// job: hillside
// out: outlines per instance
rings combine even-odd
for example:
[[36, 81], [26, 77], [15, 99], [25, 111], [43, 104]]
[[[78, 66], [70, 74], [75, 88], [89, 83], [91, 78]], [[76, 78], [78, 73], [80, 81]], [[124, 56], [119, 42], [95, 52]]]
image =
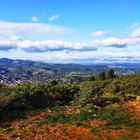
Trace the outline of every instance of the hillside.
[[75, 84], [67, 84], [51, 82], [45, 83], [19, 84], [13, 87], [5, 85], [0, 84], [0, 139], [5, 140], [13, 140], [17, 139], [24, 140], [53, 140], [69, 140], [73, 139], [78, 140], [87, 140], [91, 139], [104, 140], [129, 140], [127, 139], [135, 140], [139, 140], [140, 138], [139, 134], [140, 130], [140, 75], [131, 75], [127, 76], [122, 76], [110, 79], [104, 80], [100, 80], [83, 82]]
[[32, 61], [28, 60], [13, 60], [5, 58], [0, 58], [0, 79], [1, 83], [9, 84], [13, 84], [27, 82], [45, 82], [54, 79], [60, 79], [63, 81], [69, 82], [71, 78], [74, 81], [83, 81], [88, 80], [91, 75], [97, 75], [99, 71], [100, 71], [103, 69], [108, 70], [106, 69], [112, 68], [114, 69], [117, 75], [124, 75], [140, 73], [140, 65], [136, 64], [92, 64], [88, 65], [74, 64], [49, 64], [41, 62]]

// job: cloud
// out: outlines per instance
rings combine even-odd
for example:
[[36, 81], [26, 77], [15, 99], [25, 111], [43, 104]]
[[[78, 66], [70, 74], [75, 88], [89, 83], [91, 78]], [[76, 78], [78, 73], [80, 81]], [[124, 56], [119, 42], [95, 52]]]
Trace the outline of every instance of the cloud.
[[140, 27], [136, 28], [132, 31], [131, 36], [131, 37], [136, 38], [140, 38]]
[[131, 45], [135, 45], [139, 43], [140, 43], [140, 38], [125, 38], [121, 39], [114, 37], [110, 37], [112, 38], [109, 38], [101, 40], [94, 40], [90, 42], [91, 46], [107, 47], [108, 47], [123, 48]]
[[[43, 54], [39, 57], [38, 58], [42, 60], [46, 60], [53, 63], [61, 63], [59, 62], [68, 63], [94, 63], [98, 62], [96, 63], [102, 62], [100, 63], [107, 62], [120, 62], [118, 63], [126, 62], [130, 62], [130, 61], [135, 63], [139, 61], [140, 63], [140, 57], [139, 53], [135, 53], [135, 51], [128, 52], [127, 49], [123, 50], [124, 49], [120, 49], [116, 51], [115, 48], [112, 49], [104, 51], [104, 53], [100, 53], [100, 50], [98, 50], [98, 53], [94, 51], [77, 52], [72, 53], [68, 53], [68, 54], [64, 52], [52, 52], [46, 55], [46, 53]], [[124, 52], [125, 50], [125, 54]]]
[[75, 43], [66, 41], [56, 40], [50, 40], [38, 41], [40, 40], [33, 41], [27, 40], [23, 40], [15, 36], [8, 40], [0, 40], [0, 50], [19, 49], [21, 49], [27, 52], [33, 52], [31, 53], [39, 52], [56, 51], [91, 51], [95, 51], [99, 48], [107, 48], [111, 47], [116, 48], [122, 48], [133, 45], [136, 45], [140, 43], [140, 38], [126, 38], [122, 39], [116, 38], [111, 38], [100, 40], [94, 40], [87, 43], [83, 43], [77, 42]]
[[73, 55], [66, 55], [68, 56], [62, 55], [65, 56], [64, 59], [65, 60], [70, 60], [74, 62], [77, 62], [78, 61], [82, 63], [83, 62], [88, 62], [92, 63], [97, 62], [112, 62], [110, 61], [115, 62], [131, 62], [129, 61], [134, 62], [139, 61], [140, 63], [140, 55], [139, 53], [134, 51], [130, 51], [130, 52], [125, 49], [126, 50], [122, 49], [116, 50], [114, 47], [113, 49], [107, 50], [105, 50], [102, 54], [99, 49], [98, 52], [79, 52], [75, 53], [74, 57]]
[[88, 43], [74, 43], [65, 41], [53, 40], [36, 41], [22, 40], [16, 39], [18, 40], [12, 40], [8, 39], [10, 40], [5, 41], [7, 40], [0, 41], [0, 50], [3, 50], [2, 54], [1, 52], [1, 57], [7, 57], [17, 59], [24, 59], [41, 60], [50, 62], [55, 63], [96, 63], [102, 62], [100, 63], [107, 62], [132, 62], [137, 63], [135, 62], [140, 62], [140, 56], [139, 51], [140, 53], [140, 49], [139, 47], [133, 48], [136, 46], [130, 46], [126, 48], [120, 48], [116, 49], [115, 47], [107, 47], [109, 46], [101, 47], [96, 47], [92, 46], [89, 47]]
[[24, 51], [31, 52], [39, 52], [54, 51], [58, 51], [69, 50], [69, 51], [74, 49], [71, 42], [62, 41], [54, 40], [37, 41], [32, 41], [24, 40], [26, 41], [18, 42], [18, 47], [24, 50]]
[[38, 20], [38, 18], [34, 16], [30, 19], [34, 22], [37, 22]]
[[25, 36], [34, 35], [51, 35], [49, 34], [55, 35], [57, 35], [69, 33], [76, 31], [74, 29], [61, 26], [54, 25], [41, 23], [24, 23], [8, 22], [0, 21], [0, 35], [5, 36], [20, 36], [27, 35]]
[[[96, 47], [89, 47], [89, 44], [75, 43], [70, 42], [66, 41], [54, 40], [35, 41], [26, 40], [22, 40], [20, 39], [16, 40], [13, 36], [11, 40], [0, 40], [0, 50], [4, 50], [17, 49], [21, 49], [27, 52], [34, 53], [38, 52], [38, 53], [42, 52], [53, 51], [69, 51], [67, 52], [74, 51], [88, 51], [90, 50], [95, 51], [96, 49]], [[9, 47], [10, 46], [12, 47]]]
[[140, 38], [140, 23], [136, 22], [137, 23], [133, 23], [133, 24], [129, 26], [129, 29], [133, 30], [132, 31], [130, 37], [133, 38]]
[[95, 31], [97, 32], [93, 32], [92, 31], [91, 36], [96, 37], [102, 37], [106, 36], [110, 34], [110, 31]]
[[24, 51], [32, 53], [36, 53], [52, 51], [52, 52], [59, 51], [73, 52], [76, 51], [82, 52], [89, 51], [96, 51], [100, 48], [125, 48], [129, 46], [134, 46], [140, 44], [140, 28], [137, 28], [133, 30], [130, 36], [131, 37], [126, 38], [108, 37], [110, 38], [100, 39], [95, 39], [88, 42], [74, 42], [59, 40], [25, 40], [20, 38], [19, 36], [24, 34], [24, 33], [29, 35], [30, 34], [34, 34], [41, 33], [39, 34], [61, 33], [67, 30], [67, 27], [66, 29], [62, 27], [49, 25], [48, 24], [28, 23], [14, 23], [0, 22], [0, 34], [8, 34], [12, 36], [10, 39], [4, 40], [0, 40], [0, 50], [5, 50], [16, 49], [20, 49]]
[[127, 28], [131, 29], [134, 29], [140, 26], [140, 24], [137, 22], [132, 24]]
[[11, 35], [10, 40], [16, 41], [19, 40], [23, 40], [18, 36], [12, 36]]
[[[34, 35], [43, 35], [43, 37], [49, 35], [57, 35], [69, 33], [76, 31], [74, 29], [61, 26], [54, 25], [41, 23], [24, 23], [8, 22], [0, 21], [0, 36], [5, 39], [0, 41], [0, 50], [2, 56], [9, 53], [9, 57], [19, 57], [23, 58], [24, 54], [26, 54], [25, 57], [28, 56], [27, 58], [31, 58], [44, 60], [48, 60], [48, 59], [52, 62], [73, 62], [77, 63], [88, 62], [111, 62], [109, 61], [115, 62], [119, 61], [123, 62], [127, 62], [129, 61], [133, 62], [138, 61], [140, 62], [140, 55], [139, 53], [140, 49], [138, 45], [140, 45], [140, 27], [138, 23], [133, 24], [130, 28], [131, 32], [129, 36], [125, 38], [112, 37], [108, 36], [111, 33], [108, 31], [103, 31], [91, 32], [92, 36], [97, 37], [102, 37], [106, 36], [106, 38], [96, 38], [88, 42], [75, 42], [63, 40], [53, 40], [49, 39], [39, 40], [35, 40]], [[25, 36], [30, 38], [29, 40], [25, 39]], [[131, 48], [130, 52], [126, 49]], [[56, 19], [52, 17], [52, 21]], [[18, 51], [20, 52], [18, 56]], [[10, 39], [6, 39], [7, 37]]]
[[0, 50], [7, 51], [13, 49], [17, 49], [17, 42], [10, 40], [0, 40]]
[[50, 17], [49, 16], [49, 21], [53, 21], [60, 18], [60, 16], [61, 15], [57, 14], [55, 15], [54, 15]]

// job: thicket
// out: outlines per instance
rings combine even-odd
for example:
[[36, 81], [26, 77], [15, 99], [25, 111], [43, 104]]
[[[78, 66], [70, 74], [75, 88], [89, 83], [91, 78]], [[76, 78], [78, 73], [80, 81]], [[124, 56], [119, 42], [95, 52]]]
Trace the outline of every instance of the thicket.
[[8, 87], [2, 86], [1, 84], [1, 89], [6, 89], [8, 90], [1, 90], [0, 93], [0, 111], [5, 110], [3, 111], [16, 110], [22, 110], [20, 109], [26, 110], [24, 109], [28, 110], [37, 108], [41, 108], [50, 107], [56, 105], [64, 105], [69, 104], [69, 102], [73, 100], [74, 94], [78, 92], [79, 89], [77, 85], [69, 84], [62, 85], [60, 84], [55, 85], [51, 83], [41, 84], [31, 84], [27, 83], [29, 84], [20, 84], [14, 87], [8, 89]]

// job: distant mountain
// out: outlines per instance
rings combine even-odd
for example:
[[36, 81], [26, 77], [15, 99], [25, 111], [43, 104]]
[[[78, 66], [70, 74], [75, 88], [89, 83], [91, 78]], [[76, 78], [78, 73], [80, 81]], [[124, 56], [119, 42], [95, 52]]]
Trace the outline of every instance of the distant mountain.
[[86, 65], [76, 64], [49, 64], [41, 62], [37, 62], [28, 60], [15, 60], [4, 58], [0, 58], [0, 82], [8, 84], [12, 84], [24, 82], [46, 82], [46, 81], [58, 78], [64, 81], [70, 81], [70, 79], [80, 81], [88, 79], [91, 75], [96, 75], [103, 69], [108, 70], [106, 69], [113, 68], [118, 75], [126, 75], [131, 74], [140, 73], [140, 64], [127, 64], [129, 63], [121, 64], [117, 63], [111, 64], [90, 64]]
[[14, 60], [6, 58], [0, 58], [0, 65], [34, 65], [39, 63], [41, 62], [36, 62], [28, 60], [20, 60], [18, 59]]
[[129, 67], [131, 68], [134, 67], [132, 68], [140, 67], [140, 63], [115, 63], [111, 64], [107, 64], [107, 65], [110, 66], [114, 67], [112, 66], [117, 67], [123, 67], [121, 68], [125, 67]]

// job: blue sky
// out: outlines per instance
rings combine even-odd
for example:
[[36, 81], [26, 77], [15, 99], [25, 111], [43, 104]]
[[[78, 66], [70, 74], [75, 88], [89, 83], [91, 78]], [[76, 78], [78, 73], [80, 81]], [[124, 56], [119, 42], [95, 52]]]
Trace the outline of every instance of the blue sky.
[[87, 63], [110, 62], [129, 62], [133, 63], [135, 62], [140, 63], [140, 19], [139, 15], [140, 11], [140, 0], [27, 0], [1, 0], [0, 7], [0, 57], [4, 57], [16, 59], [25, 59], [38, 60], [55, 63]]

